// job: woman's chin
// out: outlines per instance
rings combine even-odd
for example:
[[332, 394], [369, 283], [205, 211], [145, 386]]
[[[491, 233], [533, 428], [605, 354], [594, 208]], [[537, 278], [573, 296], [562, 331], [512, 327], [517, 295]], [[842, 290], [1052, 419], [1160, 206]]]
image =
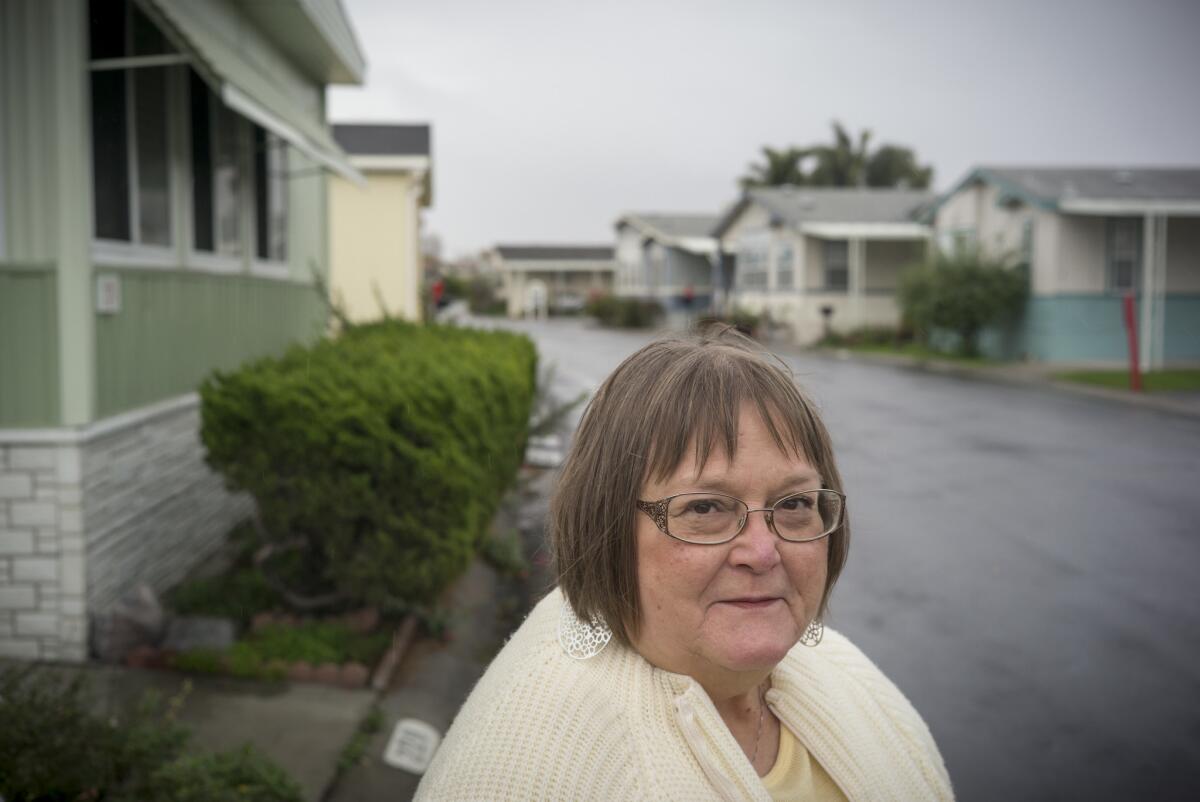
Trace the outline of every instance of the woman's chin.
[[770, 670], [784, 658], [796, 641], [778, 637], [757, 638], [751, 637], [745, 637], [720, 645], [714, 652], [713, 656], [718, 663], [728, 670], [742, 672], [747, 671]]

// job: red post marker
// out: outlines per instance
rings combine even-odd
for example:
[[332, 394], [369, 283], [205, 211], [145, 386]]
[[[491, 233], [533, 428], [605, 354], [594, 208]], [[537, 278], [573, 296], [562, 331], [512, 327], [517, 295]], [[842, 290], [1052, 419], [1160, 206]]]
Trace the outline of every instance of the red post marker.
[[1135, 308], [1135, 300], [1132, 293], [1126, 293], [1123, 298], [1124, 322], [1128, 337], [1130, 360], [1130, 389], [1136, 393], [1142, 391], [1142, 379], [1139, 367], [1139, 356], [1136, 313]]

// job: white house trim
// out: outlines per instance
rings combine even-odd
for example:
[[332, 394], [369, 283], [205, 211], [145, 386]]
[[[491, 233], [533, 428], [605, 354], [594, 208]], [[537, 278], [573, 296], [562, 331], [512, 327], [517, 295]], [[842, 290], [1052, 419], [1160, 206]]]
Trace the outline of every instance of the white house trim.
[[360, 171], [401, 172], [423, 173], [430, 168], [431, 162], [429, 156], [419, 155], [356, 155], [349, 158], [350, 164]]
[[1184, 216], [1200, 216], [1200, 201], [1192, 200], [1179, 201], [1169, 200], [1084, 199], [1078, 200], [1061, 200], [1058, 204], [1059, 211], [1068, 214], [1115, 216], [1167, 215]]
[[42, 429], [0, 429], [0, 443], [27, 445], [43, 444], [74, 445], [84, 444], [101, 436], [126, 429], [161, 416], [181, 410], [196, 407], [199, 403], [199, 395], [193, 392], [119, 414], [79, 427], [46, 428]]

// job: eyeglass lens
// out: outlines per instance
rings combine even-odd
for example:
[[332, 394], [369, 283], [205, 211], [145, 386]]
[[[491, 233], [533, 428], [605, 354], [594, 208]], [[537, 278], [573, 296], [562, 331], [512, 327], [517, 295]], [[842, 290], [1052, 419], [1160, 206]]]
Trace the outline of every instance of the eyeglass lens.
[[[737, 499], [717, 494], [694, 493], [676, 496], [669, 501], [667, 512], [667, 527], [670, 534], [678, 538], [699, 543], [721, 542], [730, 539], [738, 533], [748, 512], [747, 506]], [[832, 531], [840, 521], [842, 499], [836, 492], [829, 490], [816, 490], [794, 494], [775, 503], [772, 515], [775, 531], [785, 540], [809, 540], [818, 538]]]

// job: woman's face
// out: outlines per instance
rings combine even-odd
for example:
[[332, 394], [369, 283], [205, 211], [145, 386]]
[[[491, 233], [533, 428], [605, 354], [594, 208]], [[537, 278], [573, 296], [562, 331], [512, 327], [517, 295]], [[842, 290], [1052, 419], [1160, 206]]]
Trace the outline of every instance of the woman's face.
[[[780, 539], [767, 526], [764, 513], [753, 512], [736, 538], [722, 545], [697, 545], [678, 541], [659, 530], [648, 515], [638, 513], [636, 534], [639, 598], [643, 621], [633, 645], [650, 662], [666, 670], [699, 678], [721, 673], [769, 670], [782, 659], [817, 614], [826, 582], [828, 538], [798, 544]], [[682, 492], [719, 492], [742, 499], [751, 509], [766, 507], [793, 492], [821, 487], [821, 477], [805, 460], [785, 455], [777, 447], [752, 406], [742, 406], [735, 460], [718, 451], [711, 454], [702, 471], [698, 471], [693, 458], [688, 459], [663, 483], [647, 482], [639, 498], [652, 502]]]

